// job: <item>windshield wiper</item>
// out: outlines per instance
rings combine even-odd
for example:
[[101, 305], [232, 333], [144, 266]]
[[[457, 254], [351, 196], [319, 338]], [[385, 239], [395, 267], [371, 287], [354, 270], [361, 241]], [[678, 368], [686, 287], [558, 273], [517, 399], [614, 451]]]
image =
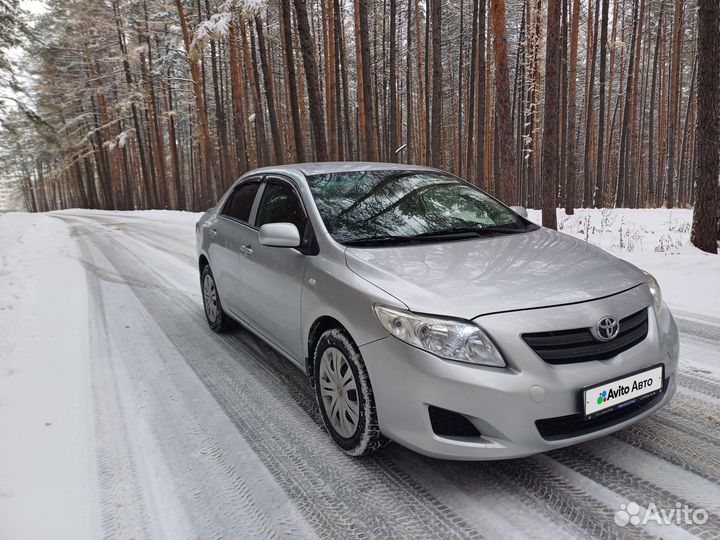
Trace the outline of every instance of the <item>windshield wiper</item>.
[[413, 236], [413, 238], [429, 238], [455, 236], [467, 237], [476, 236], [483, 236], [497, 234], [516, 234], [528, 231], [525, 229], [511, 229], [499, 227], [485, 227], [481, 228], [469, 227], [462, 227], [438, 231], [434, 231], [423, 233]]
[[344, 241], [340, 242], [347, 246], [357, 246], [369, 244], [385, 243], [389, 244], [400, 243], [411, 243], [415, 241], [417, 237], [413, 236], [385, 235], [380, 235], [374, 236]]
[[340, 242], [347, 246], [354, 246], [375, 244], [382, 243], [391, 244], [410, 243], [437, 238], [445, 238], [450, 237], [467, 238], [497, 234], [514, 234], [528, 231], [525, 229], [512, 229], [497, 227], [474, 228], [470, 227], [465, 227], [461, 228], [455, 228], [446, 230], [427, 232], [409, 236], [391, 235], [381, 235], [349, 240]]

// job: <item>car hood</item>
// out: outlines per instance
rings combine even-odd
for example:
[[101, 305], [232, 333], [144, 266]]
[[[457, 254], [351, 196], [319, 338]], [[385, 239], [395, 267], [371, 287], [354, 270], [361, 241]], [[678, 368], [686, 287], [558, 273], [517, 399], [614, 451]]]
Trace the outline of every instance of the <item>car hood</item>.
[[352, 271], [400, 300], [412, 311], [471, 319], [485, 314], [566, 304], [587, 301], [619, 293], [644, 282], [643, 273], [635, 267], [590, 244], [550, 229], [541, 228], [527, 233], [444, 242], [368, 248], [348, 248], [345, 253], [347, 265]]

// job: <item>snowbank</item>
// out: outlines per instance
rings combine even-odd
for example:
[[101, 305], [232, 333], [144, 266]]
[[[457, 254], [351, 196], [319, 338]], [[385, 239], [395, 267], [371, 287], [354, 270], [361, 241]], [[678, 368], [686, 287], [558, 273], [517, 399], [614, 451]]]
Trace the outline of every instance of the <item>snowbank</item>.
[[65, 225], [55, 218], [34, 214], [11, 213], [0, 216], [0, 538], [45, 539], [61, 536], [65, 538], [92, 538], [98, 534], [94, 520], [97, 513], [87, 502], [95, 500], [94, 461], [91, 406], [89, 392], [86, 282], [74, 243]]

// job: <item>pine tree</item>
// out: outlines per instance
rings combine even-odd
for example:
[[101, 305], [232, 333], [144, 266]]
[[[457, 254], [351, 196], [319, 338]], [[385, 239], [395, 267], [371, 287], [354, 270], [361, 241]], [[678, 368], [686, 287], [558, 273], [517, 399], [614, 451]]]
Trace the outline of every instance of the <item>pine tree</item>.
[[501, 197], [506, 204], [517, 204], [517, 190], [515, 156], [514, 145], [512, 139], [511, 97], [508, 70], [508, 50], [506, 32], [505, 0], [490, 0], [490, 17], [492, 24], [492, 28], [496, 86], [495, 97], [496, 106], [495, 115], [497, 126], [497, 134], [496, 149], [499, 160], [496, 181], [500, 183], [501, 189]]
[[548, 0], [547, 28], [545, 70], [545, 105], [543, 126], [542, 185], [542, 222], [545, 227], [557, 229], [556, 205], [557, 207], [557, 186], [559, 150], [559, 122], [560, 58], [560, 0]]
[[718, 241], [717, 229], [720, 199], [718, 180], [720, 176], [720, 154], [719, 150], [720, 130], [718, 123], [720, 115], [720, 46], [720, 8], [716, 0], [699, 0], [698, 25], [698, 112], [696, 146], [697, 163], [695, 177], [697, 190], [691, 238], [693, 244], [701, 250], [711, 253], [718, 253]]

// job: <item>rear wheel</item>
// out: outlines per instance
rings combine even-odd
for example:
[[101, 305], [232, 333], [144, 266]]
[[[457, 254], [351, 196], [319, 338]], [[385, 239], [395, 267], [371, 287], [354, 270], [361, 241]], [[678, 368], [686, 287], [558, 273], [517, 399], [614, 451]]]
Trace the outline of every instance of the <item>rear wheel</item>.
[[379, 429], [373, 392], [365, 365], [358, 349], [346, 333], [338, 329], [332, 329], [324, 332], [319, 339], [315, 348], [313, 361], [316, 397], [325, 426], [335, 443], [348, 454], [355, 456], [367, 455], [382, 447], [387, 441], [382, 435]]
[[209, 265], [206, 265], [203, 269], [201, 276], [201, 283], [205, 315], [209, 325], [212, 330], [218, 333], [224, 332], [232, 326], [230, 317], [223, 310], [213, 275]]

